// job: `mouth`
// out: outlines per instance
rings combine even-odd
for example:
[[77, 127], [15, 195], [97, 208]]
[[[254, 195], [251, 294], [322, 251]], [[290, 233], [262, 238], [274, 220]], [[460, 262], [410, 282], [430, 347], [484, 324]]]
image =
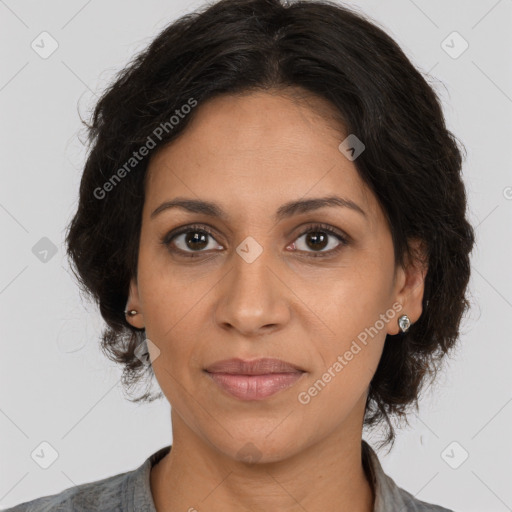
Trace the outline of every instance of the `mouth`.
[[220, 361], [207, 367], [204, 371], [220, 389], [233, 397], [243, 400], [262, 400], [294, 385], [306, 372], [301, 368], [288, 362], [277, 359], [265, 358], [252, 361], [247, 361], [240, 359], [232, 359]]

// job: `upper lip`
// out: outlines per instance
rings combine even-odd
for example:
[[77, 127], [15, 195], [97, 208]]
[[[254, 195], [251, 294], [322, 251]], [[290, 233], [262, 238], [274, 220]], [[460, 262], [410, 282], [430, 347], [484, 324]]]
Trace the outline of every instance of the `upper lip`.
[[218, 361], [208, 366], [205, 370], [210, 373], [223, 373], [241, 375], [260, 375], [276, 373], [286, 373], [305, 372], [300, 367], [282, 360], [273, 358], [262, 358], [249, 361], [238, 358], [233, 358], [224, 360]]

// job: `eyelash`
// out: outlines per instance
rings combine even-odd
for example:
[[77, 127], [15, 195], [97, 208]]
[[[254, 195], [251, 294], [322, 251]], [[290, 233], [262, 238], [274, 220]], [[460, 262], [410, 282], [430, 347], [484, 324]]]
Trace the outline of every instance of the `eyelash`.
[[[344, 246], [348, 245], [349, 241], [348, 238], [329, 226], [321, 223], [316, 223], [309, 226], [306, 230], [299, 234], [297, 238], [312, 232], [319, 232], [326, 233], [336, 238], [340, 243], [336, 248], [323, 252], [306, 252], [310, 257], [317, 258], [331, 257], [337, 254]], [[194, 224], [179, 228], [177, 232], [172, 231], [164, 236], [161, 240], [161, 243], [173, 252], [179, 253], [185, 257], [197, 258], [201, 256], [202, 251], [189, 252], [178, 249], [171, 249], [170, 246], [173, 239], [182, 234], [195, 231], [204, 232], [215, 239], [215, 235], [209, 226], [201, 224]]]

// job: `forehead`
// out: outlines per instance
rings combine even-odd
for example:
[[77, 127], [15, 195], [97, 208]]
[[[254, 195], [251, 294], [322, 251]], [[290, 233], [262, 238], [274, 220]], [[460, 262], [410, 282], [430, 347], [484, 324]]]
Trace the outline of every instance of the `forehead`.
[[151, 212], [161, 203], [177, 197], [192, 197], [221, 202], [227, 211], [236, 211], [238, 215], [269, 212], [273, 214], [283, 203], [293, 200], [338, 195], [357, 203], [368, 213], [369, 218], [379, 214], [379, 208], [374, 196], [361, 179], [354, 164], [339, 151], [338, 146], [346, 136], [344, 129], [335, 119], [332, 106], [325, 100], [310, 95], [299, 98], [278, 92], [253, 92], [241, 95], [221, 95], [197, 106], [190, 124], [179, 137], [153, 155], [147, 170], [146, 201]]

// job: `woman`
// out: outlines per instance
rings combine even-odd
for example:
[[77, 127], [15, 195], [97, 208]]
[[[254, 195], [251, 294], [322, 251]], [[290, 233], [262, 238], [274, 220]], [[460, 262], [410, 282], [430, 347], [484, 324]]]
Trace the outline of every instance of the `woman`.
[[453, 135], [447, 130], [438, 97], [392, 39], [372, 23], [339, 4], [307, 1], [285, 4], [277, 0], [223, 0], [168, 26], [118, 77], [97, 104], [90, 129], [91, 148], [82, 177], [78, 209], [67, 234], [68, 253], [82, 287], [97, 301], [107, 325], [101, 344], [107, 356], [124, 365], [123, 384], [128, 388], [155, 375], [162, 392], [156, 397], [147, 392], [135, 400], [149, 401], [164, 395], [172, 405], [173, 444], [153, 453], [138, 469], [82, 485], [20, 505], [10, 510], [236, 511], [446, 511], [450, 509], [420, 501], [385, 475], [374, 450], [362, 438], [362, 426], [388, 425], [383, 445], [392, 445], [395, 435], [390, 418], [404, 419], [428, 379], [434, 377], [444, 356], [454, 347], [465, 310], [474, 232], [466, 218], [466, 197], [461, 174], [461, 155]]

